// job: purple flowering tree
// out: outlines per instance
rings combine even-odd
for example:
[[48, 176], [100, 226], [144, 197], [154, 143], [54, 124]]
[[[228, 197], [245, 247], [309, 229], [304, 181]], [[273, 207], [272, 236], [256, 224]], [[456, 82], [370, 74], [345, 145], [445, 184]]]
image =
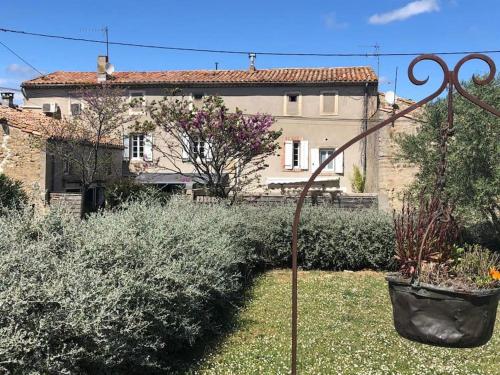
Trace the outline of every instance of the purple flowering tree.
[[171, 96], [151, 105], [149, 111], [151, 120], [140, 125], [144, 130], [151, 131], [155, 129], [163, 130], [156, 133], [162, 138], [161, 142], [155, 142], [155, 148], [167, 161], [162, 167], [181, 174], [194, 173], [200, 177], [211, 195], [221, 198], [231, 198], [232, 203], [241, 190], [259, 178], [259, 172], [267, 167], [266, 159], [277, 152], [279, 148], [277, 140], [281, 134], [281, 130], [272, 130], [271, 127], [275, 121], [270, 115], [263, 114], [245, 115], [238, 109], [231, 113], [220, 97], [214, 96], [205, 97], [201, 105], [195, 106], [190, 98], [179, 96]]

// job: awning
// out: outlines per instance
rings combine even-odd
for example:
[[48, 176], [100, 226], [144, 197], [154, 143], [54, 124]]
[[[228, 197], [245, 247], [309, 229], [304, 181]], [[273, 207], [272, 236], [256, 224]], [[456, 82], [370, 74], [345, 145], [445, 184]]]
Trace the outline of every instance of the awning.
[[135, 177], [137, 181], [144, 184], [152, 184], [167, 185], [171, 184], [186, 185], [191, 185], [194, 183], [204, 184], [204, 179], [198, 175], [191, 173], [187, 174], [173, 173], [143, 173]]
[[[309, 179], [309, 177], [306, 176], [302, 177], [267, 177], [266, 182], [269, 188], [295, 187], [299, 187], [303, 186]], [[317, 176], [312, 186], [330, 187], [334, 187], [338, 190], [343, 190], [338, 184], [340, 180], [340, 176]]]
[[[191, 188], [193, 184], [200, 184], [204, 185], [206, 183], [206, 179], [201, 175], [194, 173], [187, 173], [183, 174], [177, 173], [141, 173], [136, 177], [136, 181], [143, 184], [171, 185], [185, 185], [189, 188]], [[222, 178], [227, 181], [227, 175], [223, 175]]]

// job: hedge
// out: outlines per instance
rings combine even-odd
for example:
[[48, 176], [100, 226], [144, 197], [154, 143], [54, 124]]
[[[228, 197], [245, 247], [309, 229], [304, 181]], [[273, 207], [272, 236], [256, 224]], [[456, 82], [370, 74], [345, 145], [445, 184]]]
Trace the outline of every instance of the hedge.
[[[222, 205], [198, 205], [173, 199], [165, 205], [132, 203], [123, 209], [93, 215], [83, 222], [57, 210], [43, 217], [28, 211], [13, 212], [0, 220], [0, 372], [16, 374], [112, 373], [169, 373], [174, 358], [205, 338], [219, 334], [240, 302], [245, 288], [257, 269], [289, 266], [292, 206], [258, 207], [244, 206], [228, 208]], [[301, 263], [306, 268], [338, 269], [383, 268], [389, 266], [392, 247], [392, 231], [389, 217], [375, 212], [340, 212], [324, 207], [305, 209], [300, 235]]]

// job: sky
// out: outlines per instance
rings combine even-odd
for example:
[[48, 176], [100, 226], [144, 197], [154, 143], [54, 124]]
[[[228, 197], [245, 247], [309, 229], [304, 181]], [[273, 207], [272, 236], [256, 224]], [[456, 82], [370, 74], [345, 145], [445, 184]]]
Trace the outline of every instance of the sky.
[[[257, 51], [256, 69], [287, 67], [325, 67], [370, 65], [377, 71], [377, 57], [303, 57], [258, 55], [260, 51], [331, 53], [374, 53], [374, 45], [380, 45], [380, 53], [500, 50], [500, 0], [352, 0], [348, 1], [320, 0], [255, 0], [251, 1], [225, 0], [120, 1], [116, 0], [84, 1], [53, 0], [49, 1], [29, 1], [3, 0], [0, 9], [0, 28], [92, 39], [104, 39], [102, 27], [108, 26], [110, 41], [138, 43], [192, 48]], [[61, 70], [72, 71], [95, 71], [97, 54], [105, 54], [105, 45], [50, 39], [0, 32], [0, 41], [43, 73]], [[110, 60], [118, 71], [214, 69], [216, 61], [220, 69], [248, 69], [248, 57], [244, 55], [210, 54], [110, 46]], [[422, 79], [430, 75], [430, 81], [424, 86], [415, 86], [408, 80], [407, 69], [413, 57], [382, 57], [379, 61], [379, 91], [394, 90], [396, 70], [398, 70], [397, 95], [413, 99], [421, 99], [436, 89], [442, 80], [442, 74], [433, 62], [421, 62], [415, 69], [415, 76]], [[18, 88], [21, 82], [39, 75], [0, 44], [0, 87]], [[462, 68], [460, 78], [469, 79], [473, 73], [482, 74], [487, 72], [486, 64], [479, 62], [469, 62]], [[462, 56], [443, 56], [451, 69]], [[490, 54], [495, 61], [500, 68], [500, 54]], [[23, 100], [19, 92], [15, 98], [18, 103]]]

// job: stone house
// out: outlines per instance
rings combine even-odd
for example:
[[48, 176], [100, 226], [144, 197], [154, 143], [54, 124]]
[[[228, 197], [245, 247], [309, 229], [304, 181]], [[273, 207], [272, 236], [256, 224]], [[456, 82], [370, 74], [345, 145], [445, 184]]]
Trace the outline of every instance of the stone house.
[[[397, 143], [398, 137], [405, 134], [415, 134], [418, 129], [420, 121], [419, 116], [421, 109], [417, 110], [396, 120], [392, 125], [388, 125], [371, 135], [367, 138], [367, 157], [366, 192], [377, 192], [379, 208], [387, 211], [400, 208], [400, 206], [404, 192], [414, 180], [415, 175], [418, 171], [417, 167], [401, 160], [399, 156], [399, 147]], [[402, 98], [398, 98], [395, 107], [387, 104], [384, 93], [380, 93], [377, 115], [377, 121], [370, 124], [373, 125], [390, 117], [399, 110], [405, 109], [416, 102]]]
[[[130, 101], [139, 98], [145, 104], [160, 100], [172, 89], [181, 89], [183, 95], [189, 97], [195, 105], [201, 102], [206, 95], [220, 95], [231, 111], [237, 107], [247, 114], [268, 113], [277, 120], [273, 127], [284, 131], [279, 141], [281, 148], [279, 155], [267, 159], [268, 168], [261, 172], [260, 183], [252, 187], [251, 193], [277, 195], [289, 188], [298, 188], [308, 179], [321, 162], [337, 148], [379, 120], [380, 116], [378, 92], [378, 79], [371, 67], [287, 68], [277, 69], [257, 69], [252, 62], [248, 70], [210, 70], [106, 73], [107, 56], [99, 56], [96, 72], [55, 72], [23, 83], [24, 107], [41, 112], [54, 111], [63, 116], [71, 116], [73, 112], [78, 112], [81, 100], [72, 94], [79, 88], [107, 84], [122, 88]], [[123, 159], [128, 163], [129, 171], [136, 174], [139, 181], [164, 187], [183, 186], [189, 189], [198, 182], [188, 155], [180, 164], [181, 174], [176, 172], [168, 158], [155, 150], [165, 149], [165, 136], [159, 131], [153, 134], [141, 134], [131, 131], [124, 136], [124, 148]], [[368, 150], [368, 140], [351, 147], [333, 161], [316, 179], [315, 189], [350, 193], [353, 166], [359, 166], [371, 181], [372, 191], [377, 192], [381, 183], [378, 176], [368, 177], [376, 171], [366, 167], [376, 162], [368, 158], [379, 158], [380, 148]], [[146, 114], [141, 105], [130, 110], [146, 118]], [[192, 148], [203, 149], [204, 145], [196, 144]]]
[[[22, 182], [24, 188], [35, 204], [42, 205], [48, 203], [52, 194], [57, 193], [81, 193], [80, 178], [71, 164], [60, 157], [46, 151], [54, 148], [46, 145], [50, 143], [64, 142], [64, 140], [53, 137], [48, 137], [46, 130], [56, 125], [54, 118], [49, 117], [41, 112], [13, 106], [13, 93], [2, 93], [2, 104], [0, 108], [0, 172], [11, 178]], [[111, 155], [109, 173], [93, 185], [88, 193], [87, 201], [92, 208], [103, 201], [102, 186], [114, 179], [121, 177], [122, 171], [122, 153], [123, 147], [121, 142], [110, 142], [105, 145], [105, 151]], [[43, 141], [47, 143], [44, 147]]]

